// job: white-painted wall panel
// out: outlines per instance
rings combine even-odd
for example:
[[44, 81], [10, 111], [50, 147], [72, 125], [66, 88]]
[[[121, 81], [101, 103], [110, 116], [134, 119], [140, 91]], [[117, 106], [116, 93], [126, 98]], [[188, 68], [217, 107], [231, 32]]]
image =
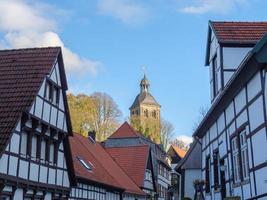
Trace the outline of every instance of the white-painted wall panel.
[[57, 170], [57, 177], [56, 184], [58, 185], [62, 185], [63, 183], [63, 170]]
[[243, 185], [243, 198], [245, 199], [249, 199], [251, 197], [250, 192], [250, 184], [247, 184]]
[[262, 97], [261, 95], [254, 103], [249, 106], [249, 119], [251, 131], [252, 131], [264, 122], [263, 106], [263, 102]]
[[28, 175], [29, 169], [28, 171], [29, 163], [28, 161], [20, 160], [19, 165], [20, 165], [19, 168], [19, 174], [18, 174], [20, 178], [27, 179], [28, 179]]
[[223, 112], [218, 119], [217, 122], [218, 130], [218, 134], [220, 134], [225, 128], [225, 117]]
[[235, 107], [237, 115], [245, 106], [246, 104], [246, 90], [243, 88], [238, 94], [235, 98]]
[[60, 94], [59, 103], [59, 108], [64, 111], [65, 111], [63, 97], [62, 90], [60, 90]]
[[57, 109], [53, 106], [52, 105], [51, 114], [50, 123], [55, 126], [56, 126], [57, 120]]
[[223, 59], [224, 69], [237, 69], [237, 68], [241, 63], [247, 54], [251, 49], [252, 48], [241, 48], [227, 47], [223, 47]]
[[[235, 122], [232, 122], [228, 129], [227, 128], [228, 132], [229, 136], [231, 136], [234, 132], [235, 134], [236, 129], [235, 126]], [[229, 144], [229, 143], [228, 142], [228, 144]]]
[[253, 152], [254, 162], [255, 166], [256, 166], [263, 163], [267, 161], [267, 141], [265, 128], [263, 128], [254, 135], [252, 136]]
[[57, 77], [57, 81], [59, 82], [57, 82], [60, 87], [61, 85], [60, 73], [58, 63], [56, 63], [55, 68]]
[[244, 110], [236, 119], [237, 128], [238, 128], [245, 123], [248, 122], [247, 114], [247, 110]]
[[211, 141], [215, 139], [217, 136], [217, 127], [216, 122], [211, 126], [210, 131], [210, 139]]
[[38, 90], [38, 95], [42, 97], [44, 97], [45, 90], [45, 86], [46, 80], [44, 79], [39, 91]]
[[70, 186], [68, 185], [70, 185], [67, 171], [64, 171], [63, 174], [63, 186], [68, 187]]
[[48, 171], [47, 167], [41, 166], [40, 167], [40, 180], [39, 181], [43, 183], [47, 183], [47, 171]]
[[224, 85], [225, 87], [233, 75], [235, 73], [231, 71], [224, 71], [223, 75], [224, 73]]
[[252, 100], [261, 90], [262, 89], [261, 84], [261, 79], [260, 72], [258, 72], [249, 82], [247, 86], [248, 97], [248, 101]]
[[35, 116], [36, 116], [41, 119], [42, 118], [42, 114], [43, 100], [41, 98], [37, 97], [36, 96], [36, 100], [35, 113], [34, 112]]
[[56, 170], [51, 168], [49, 168], [49, 172], [48, 181], [49, 184], [55, 184], [55, 180], [56, 176], [55, 178], [56, 172]]
[[60, 111], [58, 111], [58, 119], [57, 126], [59, 129], [63, 129], [64, 117], [64, 113]]
[[23, 198], [23, 189], [19, 188], [15, 190], [14, 196], [14, 200], [22, 200]]
[[30, 166], [30, 178], [29, 176], [30, 180], [34, 181], [38, 181], [38, 177], [39, 167], [37, 164], [31, 163]]
[[13, 132], [10, 142], [10, 151], [13, 153], [19, 154], [17, 153], [19, 153], [19, 149], [20, 137], [18, 134], [14, 133]]
[[266, 173], [267, 175], [267, 168], [266, 167], [259, 170], [255, 171], [256, 182], [257, 194], [258, 195], [259, 195], [263, 194], [267, 192], [267, 178]]
[[8, 174], [14, 176], [16, 176], [17, 172], [18, 158], [13, 156], [9, 156], [9, 167]]
[[46, 102], [44, 102], [43, 116], [43, 120], [47, 122], [49, 122], [50, 112], [50, 110], [51, 106]]
[[228, 107], [227, 107], [225, 111], [226, 117], [226, 124], [228, 125], [234, 118], [234, 106], [232, 101]]
[[53, 70], [50, 76], [50, 78], [53, 82], [57, 83], [57, 80], [55, 68], [53, 68]]
[[8, 159], [8, 155], [4, 154], [3, 153], [0, 159], [0, 173], [7, 174]]

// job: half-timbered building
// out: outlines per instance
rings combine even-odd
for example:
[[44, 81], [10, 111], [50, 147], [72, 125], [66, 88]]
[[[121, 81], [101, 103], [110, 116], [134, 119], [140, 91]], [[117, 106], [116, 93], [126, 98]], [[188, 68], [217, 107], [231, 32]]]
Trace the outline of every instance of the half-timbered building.
[[195, 189], [194, 184], [195, 180], [201, 180], [201, 145], [199, 141], [198, 140], [194, 140], [186, 154], [180, 162], [176, 165], [175, 170], [179, 175], [179, 179], [178, 189], [179, 193], [178, 194], [178, 198], [173, 198], [176, 200], [181, 200], [185, 198], [187, 198], [194, 199], [195, 195]]
[[206, 64], [210, 69], [211, 96], [212, 104], [209, 111], [195, 132], [194, 136], [201, 139], [202, 147], [202, 178], [206, 181], [205, 190], [205, 199], [217, 200], [229, 196], [238, 196], [242, 199], [254, 199], [263, 200], [267, 199], [267, 165], [266, 161], [267, 149], [267, 134], [266, 130], [267, 118], [266, 106], [267, 90], [266, 68], [267, 64], [267, 36], [263, 36], [267, 33], [267, 22], [210, 22], [209, 26], [207, 47]]
[[186, 151], [182, 149], [175, 145], [171, 145], [168, 150], [167, 153], [171, 160], [171, 165], [172, 169], [171, 174], [171, 186], [170, 191], [171, 189], [171, 194], [170, 194], [172, 198], [170, 199], [178, 200], [180, 196], [181, 190], [181, 174], [177, 173], [177, 172], [175, 169], [178, 163], [183, 159], [186, 154]]
[[[134, 181], [128, 175], [113, 159], [101, 145], [95, 141], [94, 133], [86, 137], [76, 134], [75, 134], [70, 140], [72, 155], [77, 182], [77, 186], [71, 189], [70, 199], [76, 200], [77, 199], [112, 200], [145, 200], [147, 195], [147, 194], [138, 187]], [[135, 169], [133, 165], [131, 169]]]
[[58, 46], [49, 48], [39, 48], [12, 50], [1, 50], [0, 53], [0, 194], [1, 198], [6, 200], [11, 199], [19, 200], [26, 199], [43, 199], [47, 200], [58, 199], [66, 199], [69, 195], [71, 185], [75, 184], [70, 148], [68, 137], [72, 132], [66, 97], [67, 84], [65, 74], [61, 50]]
[[155, 196], [160, 200], [167, 200], [169, 197], [169, 189], [171, 185], [171, 171], [170, 160], [166, 153], [160, 145], [155, 143], [149, 139], [144, 137], [142, 134], [134, 130], [128, 122], [125, 122], [107, 139], [104, 143], [105, 148], [114, 148], [125, 147], [141, 146], [148, 145], [150, 149], [151, 153], [152, 164], [155, 178], [156, 186], [155, 190], [157, 193]]

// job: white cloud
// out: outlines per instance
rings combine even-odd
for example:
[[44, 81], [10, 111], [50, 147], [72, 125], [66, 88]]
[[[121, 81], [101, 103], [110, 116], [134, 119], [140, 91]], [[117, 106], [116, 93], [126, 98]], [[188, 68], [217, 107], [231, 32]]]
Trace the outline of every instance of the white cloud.
[[176, 140], [182, 141], [186, 144], [188, 145], [193, 142], [193, 138], [189, 136], [185, 135], [180, 135], [176, 137]]
[[100, 62], [81, 57], [70, 49], [66, 47], [56, 32], [56, 20], [47, 17], [47, 15], [53, 16], [57, 11], [51, 6], [44, 4], [38, 4], [38, 5], [22, 0], [0, 0], [0, 30], [4, 33], [4, 37], [0, 45], [1, 47], [10, 48], [42, 47], [53, 46], [61, 46], [62, 48], [66, 71], [69, 73], [88, 74], [95, 75], [97, 74], [102, 65]]
[[214, 12], [216, 13], [223, 14], [227, 13], [233, 9], [238, 6], [242, 6], [247, 4], [249, 2], [246, 0], [194, 0], [196, 1], [191, 1], [193, 5], [187, 6], [179, 10], [182, 11], [180, 12], [195, 14], [202, 14], [210, 12]]
[[101, 14], [111, 16], [118, 19], [123, 22], [129, 24], [134, 24], [139, 23], [145, 21], [148, 17], [148, 11], [143, 6], [132, 0], [98, 0], [98, 7], [99, 11]]

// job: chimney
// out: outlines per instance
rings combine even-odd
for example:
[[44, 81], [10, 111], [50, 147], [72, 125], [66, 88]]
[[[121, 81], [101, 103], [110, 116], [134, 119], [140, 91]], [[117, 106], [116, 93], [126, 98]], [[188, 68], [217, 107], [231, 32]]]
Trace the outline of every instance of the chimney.
[[88, 134], [89, 139], [91, 139], [94, 143], [95, 141], [96, 133], [93, 129], [93, 131], [89, 131]]

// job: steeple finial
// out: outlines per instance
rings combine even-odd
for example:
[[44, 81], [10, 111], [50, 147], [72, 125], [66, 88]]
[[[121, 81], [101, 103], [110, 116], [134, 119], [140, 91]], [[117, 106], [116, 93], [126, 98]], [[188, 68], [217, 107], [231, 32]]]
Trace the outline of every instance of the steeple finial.
[[140, 86], [141, 92], [140, 90], [141, 93], [145, 92], [149, 92], [149, 87], [150, 85], [148, 80], [146, 76], [146, 69], [147, 68], [143, 67], [144, 72], [144, 76], [142, 80], [141, 81]]

